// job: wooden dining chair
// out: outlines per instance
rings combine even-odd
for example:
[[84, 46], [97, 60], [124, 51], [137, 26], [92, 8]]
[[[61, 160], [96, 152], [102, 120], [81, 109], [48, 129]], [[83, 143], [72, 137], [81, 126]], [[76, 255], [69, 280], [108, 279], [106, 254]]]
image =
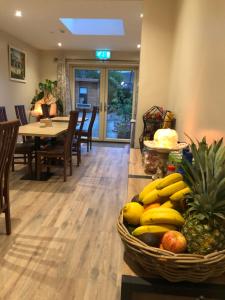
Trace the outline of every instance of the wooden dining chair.
[[[34, 143], [32, 139], [32, 137], [24, 137], [23, 135], [23, 143], [16, 143], [16, 145], [12, 163], [12, 171], [16, 170], [15, 169], [15, 164], [27, 164], [28, 166], [28, 173], [31, 174], [32, 172], [32, 159], [36, 157], [35, 156], [34, 149], [35, 151]], [[25, 106], [23, 105], [15, 105], [15, 110], [16, 116], [19, 121], [21, 126], [28, 124], [27, 118], [26, 115]]]
[[82, 117], [79, 128], [75, 130], [75, 133], [73, 138], [72, 147], [72, 155], [78, 156], [77, 157], [77, 166], [79, 166], [81, 162], [81, 136], [83, 128], [86, 118], [86, 111], [84, 108], [82, 111]]
[[91, 121], [90, 119], [89, 125], [87, 130], [82, 130], [81, 133], [81, 142], [87, 143], [87, 152], [92, 149], [92, 133], [93, 127], [96, 117], [98, 109], [98, 107], [94, 105], [91, 116]]
[[8, 121], [5, 107], [4, 106], [0, 106], [0, 122], [4, 122]]
[[63, 144], [57, 144], [53, 145], [45, 150], [37, 151], [37, 178], [40, 179], [41, 175], [42, 166], [44, 165], [46, 166], [48, 171], [50, 171], [50, 167], [51, 165], [50, 163], [52, 159], [59, 159], [63, 161], [64, 171], [64, 181], [66, 181], [67, 177], [67, 166], [69, 163], [70, 167], [70, 177], [72, 174], [72, 142], [76, 126], [77, 126], [78, 120], [78, 114], [80, 114], [76, 111], [71, 111], [70, 113], [70, 117], [67, 132], [65, 136], [65, 139]]
[[1, 152], [0, 159], [0, 213], [5, 213], [6, 234], [11, 234], [11, 222], [10, 213], [9, 190], [9, 176], [10, 168], [12, 160], [18, 133], [19, 125], [20, 125], [19, 121], [12, 121], [10, 122], [4, 122], [0, 123], [0, 154]]

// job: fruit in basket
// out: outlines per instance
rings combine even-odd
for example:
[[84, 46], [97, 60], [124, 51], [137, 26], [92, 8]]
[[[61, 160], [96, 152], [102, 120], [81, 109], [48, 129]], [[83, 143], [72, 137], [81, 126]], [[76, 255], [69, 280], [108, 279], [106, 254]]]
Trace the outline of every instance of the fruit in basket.
[[184, 236], [181, 232], [173, 230], [166, 232], [163, 236], [161, 243], [164, 250], [167, 250], [176, 253], [180, 253], [185, 252], [187, 246], [187, 242]]
[[175, 226], [166, 224], [162, 224], [158, 225], [146, 225], [137, 227], [132, 233], [134, 236], [138, 236], [144, 233], [148, 233], [157, 234], [161, 236], [163, 234], [168, 231], [175, 230], [176, 228]]
[[148, 210], [141, 215], [140, 222], [141, 225], [161, 224], [170, 224], [174, 225], [181, 226], [184, 224], [184, 219], [180, 213], [177, 210], [170, 208], [160, 206], [160, 207]]
[[173, 173], [169, 175], [168, 175], [161, 180], [156, 186], [157, 189], [162, 189], [170, 185], [179, 181], [182, 181], [183, 180], [183, 176], [179, 173]]
[[187, 184], [183, 181], [179, 181], [177, 182], [172, 184], [160, 190], [158, 190], [158, 193], [159, 197], [166, 197], [170, 196], [175, 193], [185, 188], [186, 186], [187, 188]]
[[165, 202], [161, 205], [161, 207], [174, 208], [175, 206], [173, 202], [169, 200]]
[[179, 201], [185, 198], [184, 197], [184, 196], [190, 193], [191, 193], [191, 189], [188, 187], [185, 188], [171, 195], [170, 198], [172, 201]]
[[141, 201], [139, 199], [139, 194], [138, 194], [134, 196], [133, 197], [131, 200], [131, 202], [136, 202], [142, 205], [143, 205]]
[[147, 194], [155, 189], [158, 183], [159, 183], [163, 180], [160, 178], [158, 179], [157, 179], [151, 182], [146, 186], [144, 188], [140, 194], [139, 195], [139, 200], [142, 201]]
[[155, 202], [155, 203], [150, 204], [146, 206], [144, 206], [144, 212], [148, 210], [153, 208], [160, 207], [160, 203], [159, 202]]
[[160, 242], [161, 240], [161, 236], [156, 234], [148, 233], [144, 233], [135, 237], [137, 237], [137, 238], [146, 244], [153, 247], [159, 247]]
[[123, 216], [125, 220], [126, 220], [128, 224], [133, 225], [138, 225], [140, 222], [140, 218], [142, 214], [144, 211], [144, 207], [138, 203], [136, 202], [130, 202], [126, 204], [125, 205], [123, 208]]
[[184, 161], [182, 165], [185, 174], [184, 175], [192, 191], [186, 200], [188, 208], [185, 218], [185, 222], [182, 231], [187, 241], [187, 248], [190, 253], [193, 253], [205, 255], [212, 252], [225, 249], [225, 167], [225, 148], [222, 143], [222, 139], [213, 143], [209, 146], [207, 143], [205, 137], [196, 145], [191, 139], [191, 151], [195, 162], [191, 165], [188, 161]]
[[150, 192], [144, 197], [142, 201], [144, 205], [146, 205], [154, 202], [159, 200], [160, 198], [158, 192], [158, 190], [154, 189], [154, 190]]

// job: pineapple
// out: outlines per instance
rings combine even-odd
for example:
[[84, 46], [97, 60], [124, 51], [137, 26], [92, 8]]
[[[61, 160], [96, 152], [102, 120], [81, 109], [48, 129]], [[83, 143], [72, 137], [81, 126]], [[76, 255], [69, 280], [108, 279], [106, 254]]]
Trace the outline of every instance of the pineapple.
[[189, 252], [204, 255], [216, 251], [225, 249], [225, 148], [223, 145], [223, 140], [216, 141], [208, 147], [205, 137], [202, 141], [195, 144], [191, 139], [191, 145], [190, 145], [194, 161], [192, 165], [187, 161], [184, 162], [182, 166], [185, 174], [185, 179], [189, 185], [192, 191], [190, 195], [186, 199], [188, 207], [185, 218], [185, 223], [182, 230], [184, 235], [186, 238]]

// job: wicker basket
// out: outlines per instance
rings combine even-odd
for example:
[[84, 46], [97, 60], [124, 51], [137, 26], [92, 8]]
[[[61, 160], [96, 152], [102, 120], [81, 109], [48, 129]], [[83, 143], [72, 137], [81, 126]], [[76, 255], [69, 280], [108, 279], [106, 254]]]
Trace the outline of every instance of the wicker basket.
[[205, 256], [185, 253], [183, 254], [175, 254], [171, 252], [157, 248], [149, 246], [130, 234], [123, 223], [123, 214], [121, 210], [117, 224], [117, 228], [121, 238], [125, 246], [125, 250], [129, 252], [132, 257], [149, 276], [158, 275], [172, 282], [186, 281], [195, 282], [200, 282], [212, 277], [216, 277], [222, 275], [225, 271], [225, 250], [209, 254]]

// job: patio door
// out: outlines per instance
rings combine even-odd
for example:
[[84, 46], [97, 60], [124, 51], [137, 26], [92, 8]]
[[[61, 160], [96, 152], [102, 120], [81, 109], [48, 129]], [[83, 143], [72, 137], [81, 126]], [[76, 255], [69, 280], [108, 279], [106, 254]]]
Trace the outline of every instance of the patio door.
[[98, 111], [93, 128], [93, 138], [103, 141], [107, 140], [110, 141], [114, 141], [129, 142], [130, 136], [130, 121], [132, 117], [133, 111], [135, 80], [135, 71], [131, 69], [119, 69], [103, 67], [99, 68], [92, 67], [84, 68], [73, 68], [74, 85], [74, 105], [76, 109], [80, 109], [84, 108], [88, 111], [87, 115], [88, 119], [85, 123], [84, 129], [87, 129], [91, 117], [91, 113], [93, 106], [98, 106]]

